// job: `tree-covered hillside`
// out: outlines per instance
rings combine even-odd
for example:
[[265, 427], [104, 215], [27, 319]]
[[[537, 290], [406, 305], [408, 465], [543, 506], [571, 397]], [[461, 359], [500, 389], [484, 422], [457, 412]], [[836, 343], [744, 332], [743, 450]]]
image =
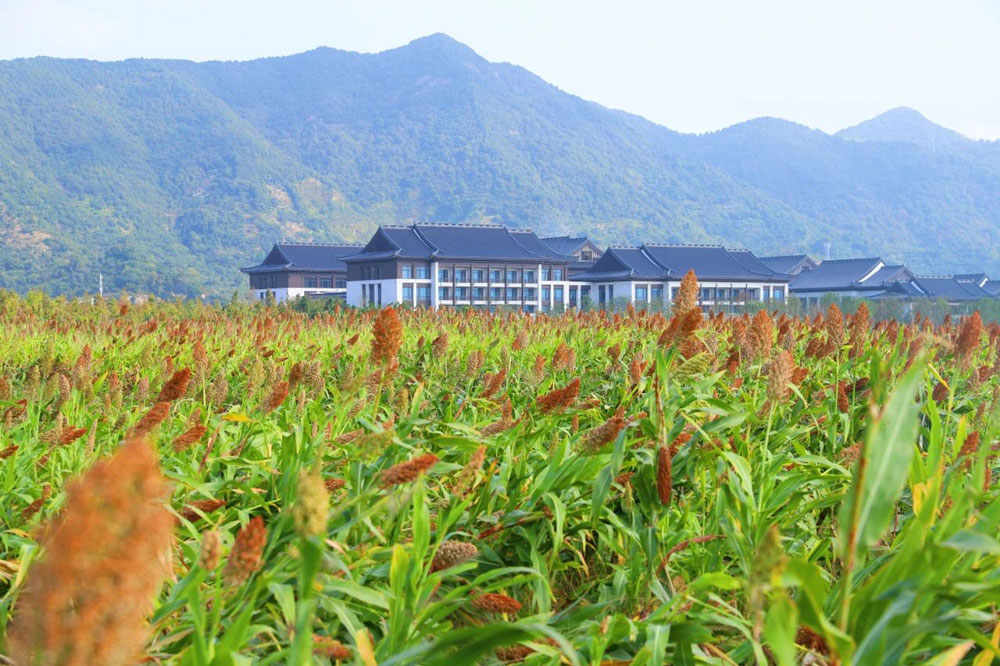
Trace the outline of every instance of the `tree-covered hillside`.
[[637, 117], [590, 103], [562, 92], [518, 66], [490, 63], [445, 35], [435, 35], [377, 55], [321, 49], [293, 56], [244, 62], [128, 61], [112, 63], [41, 58], [0, 62], [0, 286], [72, 293], [94, 291], [101, 271], [107, 287], [171, 294], [226, 294], [243, 283], [237, 267], [256, 262], [275, 239], [363, 240], [378, 223], [397, 221], [494, 221], [549, 232], [584, 232], [600, 242], [654, 241], [721, 242], [770, 252], [820, 249], [829, 240], [838, 254], [861, 253], [901, 257], [921, 271], [1000, 269], [993, 241], [1000, 222], [1000, 149], [994, 144], [961, 141], [924, 145], [892, 130], [892, 117], [851, 136], [831, 136], [782, 121], [762, 119], [703, 136], [681, 135]]

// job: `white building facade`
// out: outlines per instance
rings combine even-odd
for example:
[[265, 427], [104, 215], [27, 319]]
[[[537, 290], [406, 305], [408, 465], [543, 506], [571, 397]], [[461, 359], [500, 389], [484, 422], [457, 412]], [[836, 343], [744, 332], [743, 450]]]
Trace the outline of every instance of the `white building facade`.
[[341, 257], [358, 252], [361, 246], [282, 242], [275, 245], [260, 265], [240, 269], [249, 276], [252, 300], [267, 301], [269, 293], [278, 304], [298, 297], [345, 298], [347, 294], [347, 266], [341, 261]]
[[555, 254], [530, 231], [512, 230], [492, 225], [423, 225], [381, 227], [363, 251], [344, 259], [348, 266], [347, 304], [362, 307], [378, 307], [395, 304], [417, 307], [467, 307], [492, 310], [515, 309], [531, 312], [558, 311], [574, 305], [579, 296], [579, 285], [569, 281], [567, 266], [573, 258]]
[[573, 280], [588, 284], [590, 302], [598, 308], [610, 309], [627, 304], [658, 311], [666, 309], [675, 297], [682, 278], [689, 270], [694, 271], [699, 283], [698, 303], [706, 310], [724, 310], [735, 311], [749, 303], [784, 302], [787, 296], [790, 276], [778, 274], [764, 266], [747, 250], [729, 250], [721, 246], [689, 245], [644, 245], [608, 248], [589, 271], [576, 275]]

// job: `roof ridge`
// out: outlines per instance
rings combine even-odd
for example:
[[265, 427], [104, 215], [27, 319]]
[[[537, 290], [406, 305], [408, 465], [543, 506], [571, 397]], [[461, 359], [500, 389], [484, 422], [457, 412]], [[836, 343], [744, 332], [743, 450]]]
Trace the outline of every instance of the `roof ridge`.
[[854, 262], [869, 261], [878, 261], [884, 263], [884, 261], [879, 257], [863, 257], [861, 258], [853, 258], [831, 259], [827, 259], [823, 260], [820, 264], [831, 263]]
[[[772, 275], [778, 275], [780, 274], [766, 266], [768, 272], [764, 273], [751, 268], [746, 265], [738, 258], [734, 255], [734, 251], [727, 248], [723, 248], [725, 252], [729, 255], [732, 260], [749, 272], [754, 275], [759, 275], [763, 276]], [[758, 262], [760, 261], [749, 249], [743, 250], [755, 258]]]
[[719, 244], [699, 243], [643, 243], [642, 246], [655, 247], [681, 247], [704, 248], [719, 248], [726, 249], [723, 245]]
[[640, 250], [647, 259], [656, 266], [657, 266], [664, 271], [664, 277], [669, 277], [676, 274], [672, 267], [667, 265], [658, 259], [647, 249], [647, 245], [645, 243], [640, 246]]
[[536, 238], [542, 246], [547, 248], [550, 254], [547, 255], [538, 253], [524, 246], [519, 240], [514, 237], [514, 232], [510, 229], [503, 227], [507, 232], [513, 242], [519, 247], [533, 257], [540, 257], [538, 258], [548, 257], [573, 258], [569, 255], [562, 255], [547, 247], [543, 241], [531, 230], [521, 230], [521, 234], [526, 231]]
[[510, 229], [504, 225], [487, 223], [455, 223], [433, 222], [421, 222], [410, 225], [414, 227], [421, 226], [426, 226], [452, 228], [479, 228]]
[[306, 241], [300, 242], [279, 241], [274, 245], [299, 246], [326, 247], [364, 247], [364, 244], [348, 243], [335, 243], [313, 242]]
[[423, 242], [427, 247], [431, 249], [431, 256], [435, 256], [441, 252], [440, 248], [433, 244], [420, 230], [417, 224], [412, 224], [411, 228], [413, 232], [421, 242]]

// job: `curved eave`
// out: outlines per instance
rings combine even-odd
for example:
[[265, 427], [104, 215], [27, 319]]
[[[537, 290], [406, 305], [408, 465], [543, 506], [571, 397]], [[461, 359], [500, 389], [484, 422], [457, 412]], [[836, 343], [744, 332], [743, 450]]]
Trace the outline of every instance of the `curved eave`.
[[239, 268], [240, 272], [249, 274], [266, 273], [283, 272], [293, 270], [291, 264], [281, 265], [270, 265], [263, 264], [255, 266]]

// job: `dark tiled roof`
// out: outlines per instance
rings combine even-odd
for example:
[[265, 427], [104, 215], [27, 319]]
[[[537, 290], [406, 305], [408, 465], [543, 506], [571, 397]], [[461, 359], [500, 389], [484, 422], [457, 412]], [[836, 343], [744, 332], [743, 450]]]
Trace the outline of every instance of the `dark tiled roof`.
[[610, 282], [636, 279], [661, 280], [667, 279], [667, 270], [646, 254], [642, 247], [634, 246], [630, 247], [618, 246], [613, 246], [608, 248], [598, 260], [587, 271], [571, 277], [572, 280], [593, 282], [604, 281]]
[[393, 257], [416, 259], [452, 259], [538, 261], [560, 263], [569, 263], [573, 258], [553, 252], [530, 230], [512, 230], [496, 225], [464, 225], [418, 224], [404, 227], [394, 226], [381, 226], [370, 242], [362, 251], [346, 258], [350, 262]]
[[667, 279], [668, 270], [658, 263], [641, 247], [616, 247], [612, 246], [605, 251], [601, 258], [596, 261], [590, 270], [573, 278], [578, 280], [595, 281], [605, 280], [609, 281], [634, 279], [663, 280]]
[[868, 279], [864, 281], [864, 285], [883, 285], [889, 282], [908, 280], [914, 277], [906, 267], [902, 265], [895, 265], [893, 266], [884, 266]]
[[758, 274], [780, 273], [784, 274], [784, 271], [776, 271], [766, 264], [749, 250], [745, 249], [729, 249], [728, 251], [731, 256], [748, 269]]
[[924, 298], [928, 297], [927, 293], [920, 288], [914, 280], [900, 280], [884, 284], [884, 290], [866, 296], [866, 298], [877, 300], [904, 299]]
[[986, 273], [969, 273], [967, 274], [957, 274], [953, 276], [956, 279], [966, 281], [971, 281], [982, 287], [991, 280]]
[[943, 298], [949, 302], [962, 301], [972, 301], [991, 297], [991, 294], [970, 280], [960, 280], [950, 276], [919, 276], [915, 278], [915, 283], [924, 290], [929, 298]]
[[758, 257], [762, 263], [775, 272], [789, 274], [798, 274], [804, 267], [812, 268], [818, 265], [806, 254], [800, 254], [796, 255], [787, 255]]
[[793, 279], [790, 285], [791, 291], [814, 291], [845, 290], [862, 288], [861, 280], [877, 271], [881, 262], [880, 258], [863, 258], [857, 259], [826, 260], [811, 270], [802, 272]]
[[666, 245], [646, 244], [642, 246], [652, 259], [669, 270], [671, 276], [681, 277], [692, 269], [699, 280], [787, 280], [787, 276], [779, 274], [765, 266], [748, 251], [743, 250], [731, 251], [721, 246], [703, 245]]
[[1000, 281], [989, 280], [982, 288], [992, 296], [996, 296], [1000, 295]]
[[729, 250], [720, 246], [666, 245], [643, 245], [638, 247], [610, 247], [588, 272], [575, 276], [575, 280], [594, 281], [607, 281], [632, 279], [645, 280], [678, 280], [689, 270], [693, 270], [700, 280], [785, 281], [789, 276], [778, 274], [766, 267], [749, 250]]
[[539, 239], [555, 253], [565, 255], [573, 255], [581, 249], [588, 241], [587, 237], [557, 236], [559, 237], [546, 237]]
[[308, 244], [304, 243], [276, 243], [263, 262], [259, 265], [240, 269], [243, 273], [259, 273], [289, 271], [346, 271], [346, 264], [342, 261], [343, 257], [357, 252], [362, 247], [357, 245]]

